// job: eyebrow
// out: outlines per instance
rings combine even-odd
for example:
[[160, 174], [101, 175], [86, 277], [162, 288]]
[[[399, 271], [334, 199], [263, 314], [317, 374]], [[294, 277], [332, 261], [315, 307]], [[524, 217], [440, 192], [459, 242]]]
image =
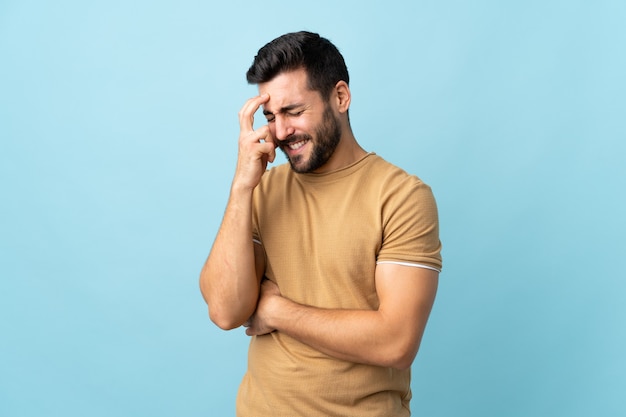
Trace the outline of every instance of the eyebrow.
[[[278, 112], [279, 114], [288, 112], [298, 108], [304, 107], [304, 104], [298, 103], [294, 104], [292, 104], [282, 107]], [[272, 115], [275, 113], [264, 108], [263, 110], [263, 114], [266, 115]]]

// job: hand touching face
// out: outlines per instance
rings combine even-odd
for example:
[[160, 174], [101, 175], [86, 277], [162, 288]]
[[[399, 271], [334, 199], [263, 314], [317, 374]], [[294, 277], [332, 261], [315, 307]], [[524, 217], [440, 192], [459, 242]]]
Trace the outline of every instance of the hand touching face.
[[269, 100], [269, 94], [264, 94], [250, 99], [246, 102], [239, 112], [240, 135], [239, 136], [239, 151], [235, 179], [232, 186], [238, 186], [248, 189], [252, 189], [257, 186], [261, 178], [267, 167], [268, 162], [273, 162], [276, 155], [276, 143], [272, 135], [268, 126], [264, 125], [254, 131], [254, 115], [261, 105], [265, 103]]

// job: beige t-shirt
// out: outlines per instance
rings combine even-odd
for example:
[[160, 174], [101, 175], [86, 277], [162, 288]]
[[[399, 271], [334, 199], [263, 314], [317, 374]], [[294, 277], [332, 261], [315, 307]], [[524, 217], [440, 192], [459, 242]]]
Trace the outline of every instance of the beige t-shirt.
[[[440, 270], [441, 262], [436, 204], [430, 188], [419, 179], [390, 164], [377, 155], [371, 153], [350, 166], [326, 174], [297, 174], [285, 163], [266, 172], [254, 193], [253, 228], [255, 241], [263, 246], [266, 256], [266, 277], [278, 284], [282, 295], [298, 303], [324, 308], [341, 309], [377, 309], [379, 303], [375, 288], [374, 276], [377, 262], [394, 262]], [[410, 371], [352, 363], [330, 357], [279, 332], [266, 335], [253, 337], [249, 348], [248, 369], [240, 387], [237, 402], [237, 415], [242, 417], [317, 416], [409, 416]]]

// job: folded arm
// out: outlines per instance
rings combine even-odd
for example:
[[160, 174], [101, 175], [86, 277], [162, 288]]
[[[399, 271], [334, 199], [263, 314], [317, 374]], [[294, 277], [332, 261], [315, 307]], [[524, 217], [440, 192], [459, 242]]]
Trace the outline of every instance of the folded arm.
[[258, 298], [260, 282], [265, 268], [262, 248], [252, 242], [250, 197], [243, 193], [238, 196], [237, 191], [232, 191], [223, 221], [208, 258], [203, 267], [200, 276], [200, 288], [208, 307], [210, 319], [219, 327], [226, 330], [241, 326], [255, 310]]
[[331, 356], [348, 361], [404, 369], [410, 367], [417, 353], [435, 297], [438, 283], [438, 272], [428, 269], [392, 264], [378, 264], [375, 275], [376, 287], [380, 304], [377, 310], [354, 310], [322, 309], [299, 304], [281, 296], [278, 287], [270, 281], [264, 281], [257, 310], [248, 323], [247, 335], [260, 335], [276, 330]]
[[268, 165], [275, 157], [275, 145], [270, 131], [267, 125], [253, 130], [254, 114], [263, 103], [267, 102], [269, 96], [265, 95], [249, 99], [239, 112], [240, 132], [237, 164], [228, 202], [223, 220], [210, 253], [200, 275], [200, 289], [208, 306], [210, 318], [222, 329], [230, 329], [241, 326], [254, 311], [258, 300], [260, 281], [265, 267], [263, 249], [252, 242], [252, 195]]

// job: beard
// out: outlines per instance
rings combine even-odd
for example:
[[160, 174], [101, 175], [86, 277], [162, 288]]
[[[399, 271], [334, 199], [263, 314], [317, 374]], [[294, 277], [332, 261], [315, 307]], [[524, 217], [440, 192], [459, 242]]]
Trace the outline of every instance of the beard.
[[[322, 122], [315, 128], [315, 138], [308, 134], [293, 135], [280, 142], [279, 146], [286, 156], [293, 171], [300, 173], [310, 173], [317, 170], [326, 164], [331, 157], [340, 141], [341, 137], [341, 128], [340, 123], [333, 113], [331, 107], [327, 105], [324, 110]], [[303, 155], [296, 155], [290, 158], [283, 148], [290, 143], [298, 142], [306, 139], [313, 148], [307, 161], [303, 161]]]

